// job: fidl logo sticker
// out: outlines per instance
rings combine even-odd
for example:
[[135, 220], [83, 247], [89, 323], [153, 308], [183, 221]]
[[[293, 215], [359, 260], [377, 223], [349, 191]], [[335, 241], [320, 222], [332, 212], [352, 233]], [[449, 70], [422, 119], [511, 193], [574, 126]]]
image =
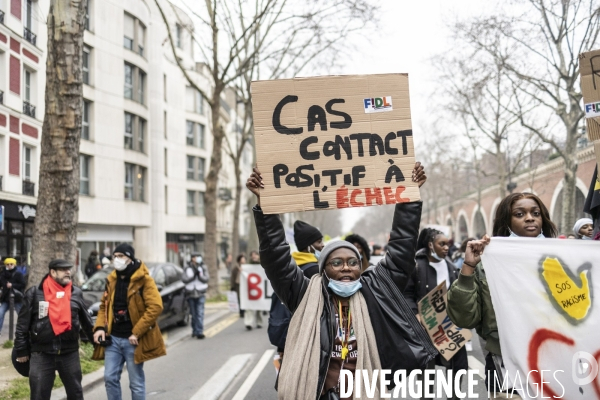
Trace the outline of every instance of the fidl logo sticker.
[[392, 96], [382, 96], [384, 97], [366, 98], [363, 100], [365, 113], [371, 113], [393, 111], [392, 104]]

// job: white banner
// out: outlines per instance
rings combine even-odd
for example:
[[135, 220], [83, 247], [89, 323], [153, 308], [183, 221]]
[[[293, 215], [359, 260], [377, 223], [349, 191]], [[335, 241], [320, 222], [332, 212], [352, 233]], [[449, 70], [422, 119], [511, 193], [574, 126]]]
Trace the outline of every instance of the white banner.
[[600, 241], [516, 238], [492, 238], [490, 245], [485, 250], [482, 259], [491, 294], [498, 325], [502, 354], [507, 377], [524, 399], [539, 399], [552, 397], [568, 399], [600, 399], [600, 380], [598, 376], [598, 361], [600, 357], [600, 304], [595, 304], [595, 294], [600, 293]]
[[270, 311], [271, 299], [273, 292], [271, 285], [261, 265], [255, 264], [245, 264], [241, 266], [240, 293], [240, 306], [242, 310], [261, 310]]

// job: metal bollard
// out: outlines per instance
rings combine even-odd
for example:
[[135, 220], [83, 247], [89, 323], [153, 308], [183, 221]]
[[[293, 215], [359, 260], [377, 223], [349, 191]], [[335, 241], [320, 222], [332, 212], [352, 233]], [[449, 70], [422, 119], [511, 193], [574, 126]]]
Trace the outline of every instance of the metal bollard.
[[10, 290], [9, 299], [9, 340], [13, 341], [14, 339], [14, 293], [12, 289]]

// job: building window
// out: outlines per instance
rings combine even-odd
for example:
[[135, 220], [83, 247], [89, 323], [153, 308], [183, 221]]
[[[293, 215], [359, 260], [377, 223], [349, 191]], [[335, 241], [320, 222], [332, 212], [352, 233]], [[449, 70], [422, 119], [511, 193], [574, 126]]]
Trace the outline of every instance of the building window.
[[84, 26], [86, 30], [90, 31], [90, 17], [91, 1], [93, 0], [84, 0], [86, 1], [85, 12], [85, 19]]
[[27, 102], [31, 102], [31, 88], [32, 82], [31, 73], [29, 70], [25, 69], [24, 74], [25, 95], [25, 99]]
[[187, 85], [186, 90], [186, 110], [192, 112], [203, 115], [203, 105], [204, 101], [199, 91], [192, 87]]
[[203, 99], [199, 91], [195, 90], [195, 109], [194, 111], [198, 114], [202, 115], [203, 113]]
[[138, 129], [137, 130], [138, 135], [137, 138], [137, 143], [138, 145], [137, 150], [141, 152], [145, 152], [145, 145], [144, 140], [145, 142], [146, 121], [143, 119], [138, 117], [137, 122]]
[[187, 214], [188, 216], [192, 216], [197, 215], [196, 210], [196, 192], [187, 190]]
[[187, 190], [187, 216], [205, 216], [204, 196], [204, 192], [199, 192]]
[[202, 124], [196, 124], [197, 128], [198, 140], [198, 147], [204, 149], [205, 147], [205, 126]]
[[134, 115], [129, 113], [125, 113], [125, 124], [124, 143], [124, 147], [127, 149], [132, 149], [133, 151], [133, 142], [134, 144], [133, 135], [133, 127]]
[[130, 50], [134, 49], [135, 25], [135, 18], [125, 12], [124, 17], [124, 47]]
[[190, 180], [195, 180], [195, 157], [191, 156], [187, 156], [187, 179]]
[[135, 164], [125, 163], [125, 174], [124, 197], [126, 200], [139, 201], [145, 201], [146, 168]]
[[198, 170], [197, 172], [198, 180], [204, 182], [205, 174], [205, 160], [206, 159], [198, 157], [200, 158], [197, 158], [197, 164]]
[[90, 162], [91, 156], [80, 154], [80, 194], [85, 195], [90, 195]]
[[133, 71], [134, 67], [132, 65], [125, 63], [124, 70], [124, 97], [129, 99], [133, 99]]
[[163, 89], [164, 101], [167, 102], [167, 75], [165, 74], [163, 74]]
[[145, 95], [146, 73], [136, 66], [125, 62], [124, 67], [124, 97], [138, 102], [145, 105]]
[[32, 29], [32, 0], [26, 0], [25, 5], [26, 8], [25, 13], [25, 28], [26, 28], [31, 31]]
[[163, 130], [164, 138], [167, 139], [167, 113], [166, 109], [163, 113]]
[[165, 210], [165, 214], [168, 214], [168, 187], [166, 184], [164, 187], [164, 194]]
[[32, 151], [31, 147], [23, 146], [23, 180], [27, 181], [31, 181], [32, 175], [31, 176], [32, 168]]
[[124, 118], [125, 123], [124, 142], [124, 148], [137, 151], [144, 153], [145, 151], [145, 141], [147, 125], [146, 120], [136, 115], [126, 112], [125, 111]]
[[195, 126], [194, 122], [190, 121], [186, 121], [187, 126], [186, 137], [186, 144], [192, 146], [196, 145], [195, 144]]
[[146, 27], [135, 17], [129, 14], [125, 13], [124, 16], [124, 33], [123, 46], [128, 49], [132, 51], [136, 52], [143, 57], [144, 56], [145, 40]]
[[182, 48], [183, 44], [182, 35], [183, 37], [183, 30], [181, 25], [177, 24], [176, 25], [176, 45], [178, 48]]
[[141, 69], [138, 69], [138, 78], [137, 87], [138, 89], [137, 93], [138, 93], [137, 101], [142, 104], [145, 104], [145, 96], [144, 91], [145, 87], [146, 75]]
[[192, 121], [186, 121], [186, 144], [192, 146], [196, 146], [200, 148], [204, 148], [205, 142], [205, 137], [204, 126], [203, 124], [195, 123]]
[[205, 178], [205, 159], [201, 157], [196, 157], [187, 155], [187, 180], [194, 180], [204, 182]]
[[89, 85], [90, 83], [90, 74], [91, 48], [88, 46], [84, 46], [83, 51], [83, 61], [82, 65], [83, 77], [83, 83]]
[[85, 100], [83, 101], [82, 120], [82, 139], [89, 140], [90, 138], [90, 112], [91, 102]]
[[167, 177], [168, 175], [168, 152], [167, 148], [164, 148], [164, 176]]
[[133, 178], [135, 171], [135, 165], [133, 164], [125, 163], [125, 194], [124, 198], [127, 200], [134, 200], [134, 189]]

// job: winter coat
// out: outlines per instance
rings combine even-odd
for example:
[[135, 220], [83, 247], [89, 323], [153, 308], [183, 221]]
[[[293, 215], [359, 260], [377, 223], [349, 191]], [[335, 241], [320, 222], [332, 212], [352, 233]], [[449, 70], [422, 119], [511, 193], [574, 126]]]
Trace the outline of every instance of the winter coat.
[[[418, 302], [437, 286], [437, 274], [435, 269], [430, 264], [427, 255], [427, 249], [422, 249], [417, 252], [415, 257], [417, 265], [411, 276], [404, 293], [406, 299], [414, 313], [418, 315]], [[449, 285], [452, 285], [453, 282], [458, 279], [459, 272], [451, 261], [446, 257], [447, 268], [448, 266]]]
[[[431, 345], [428, 335], [412, 313], [401, 294], [415, 266], [414, 257], [422, 206], [421, 202], [396, 204], [388, 248], [385, 258], [375, 267], [368, 268], [361, 276], [361, 292], [364, 296], [375, 335], [382, 368], [394, 371], [404, 369], [409, 373], [414, 369], [421, 369], [437, 355], [437, 350]], [[279, 216], [274, 214], [266, 215], [257, 205], [253, 210], [260, 243], [260, 253], [261, 263], [277, 295], [292, 313], [296, 310], [306, 292], [310, 281], [303, 273], [291, 256], [284, 229]], [[325, 276], [323, 282], [324, 308], [320, 318], [320, 355], [318, 377], [318, 394], [322, 392], [334, 343], [336, 327], [335, 312], [331, 307], [331, 293]]]
[[39, 301], [45, 301], [43, 286], [44, 279], [53, 279], [47, 274], [38, 286], [29, 288], [25, 294], [23, 305], [19, 313], [15, 335], [15, 349], [17, 357], [29, 356], [33, 352], [40, 352], [54, 354], [67, 353], [71, 351], [77, 351], [79, 347], [80, 332], [81, 328], [91, 342], [93, 338], [92, 329], [93, 323], [86, 307], [81, 289], [73, 285], [71, 287], [71, 330], [55, 336], [48, 314], [43, 318], [39, 319]]
[[[142, 261], [141, 265], [131, 276], [127, 294], [128, 312], [133, 326], [132, 333], [139, 339], [134, 354], [134, 362], [138, 364], [167, 354], [162, 335], [158, 326], [157, 321], [163, 310], [162, 298], [148, 269]], [[116, 270], [113, 270], [107, 277], [106, 289], [102, 298], [94, 330], [104, 329], [109, 336], [111, 334], [114, 317], [113, 305], [117, 280]], [[98, 347], [94, 353], [94, 359], [104, 359], [104, 347]]]
[[[16, 269], [18, 268], [13, 268], [12, 270], [4, 269], [0, 274], [0, 293], [1, 291], [0, 303], [9, 302], [9, 295], [11, 290], [20, 292], [22, 295], [26, 286], [23, 274]], [[14, 298], [15, 303], [20, 303], [22, 300], [22, 296], [19, 295]], [[11, 283], [12, 286], [10, 290], [7, 286], [7, 283]]]
[[187, 296], [191, 298], [199, 298], [205, 294], [208, 288], [209, 274], [208, 268], [206, 267], [204, 263], [199, 264], [195, 263], [190, 263], [185, 268], [182, 275], [182, 282], [186, 284], [185, 289]]
[[459, 327], [470, 329], [476, 329], [479, 336], [486, 340], [486, 350], [501, 356], [501, 352], [496, 317], [492, 302], [490, 291], [482, 264], [480, 262], [473, 274], [469, 276], [460, 274], [458, 279], [453, 283], [448, 292], [448, 314], [453, 322]]

